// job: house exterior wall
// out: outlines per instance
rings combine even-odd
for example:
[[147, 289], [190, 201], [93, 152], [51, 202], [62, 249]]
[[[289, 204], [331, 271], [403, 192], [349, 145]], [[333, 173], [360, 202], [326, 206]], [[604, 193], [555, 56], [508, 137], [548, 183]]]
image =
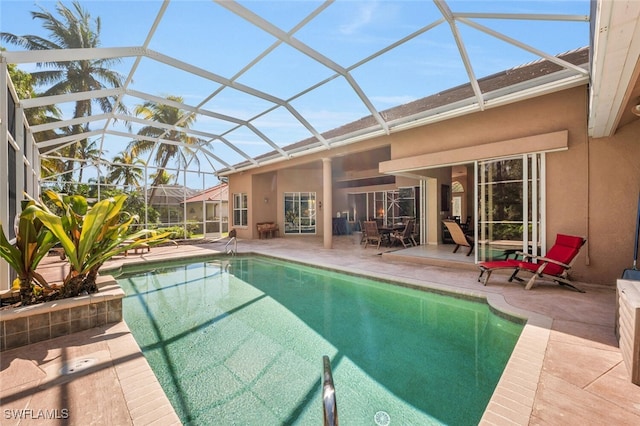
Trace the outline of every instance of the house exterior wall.
[[252, 232], [257, 233], [255, 223], [277, 221], [278, 207], [279, 204], [277, 195], [278, 183], [277, 172], [271, 172], [264, 174], [254, 175], [252, 178], [252, 192], [249, 194], [253, 204], [256, 208], [253, 212], [253, 226], [251, 226]]
[[[574, 263], [573, 276], [575, 280], [613, 286], [625, 267], [630, 267], [632, 262], [637, 199], [640, 188], [640, 120], [621, 128], [613, 137], [592, 140], [588, 136], [587, 123], [588, 95], [586, 85], [465, 116], [381, 137], [244, 172], [244, 174], [255, 174], [278, 169], [278, 201], [285, 191], [317, 191], [318, 201], [322, 201], [322, 156], [339, 156], [352, 150], [359, 151], [389, 145], [391, 154], [390, 161], [415, 158], [420, 155], [470, 147], [477, 158], [485, 158], [484, 147], [505, 140], [513, 145], [526, 142], [528, 137], [549, 135], [565, 137], [567, 149], [546, 153], [546, 238], [548, 246], [553, 244], [556, 234], [561, 233], [580, 235], [587, 238], [587, 243]], [[345, 206], [347, 189], [334, 190], [334, 210], [340, 210]], [[233, 193], [247, 183], [246, 176], [233, 174], [229, 181]], [[426, 176], [435, 173], [438, 180], [447, 181], [441, 170], [422, 170], [422, 175]], [[406, 186], [415, 180], [397, 176], [396, 186]], [[313, 164], [300, 170], [286, 170], [304, 162]], [[468, 189], [473, 189], [473, 174], [467, 178]], [[468, 211], [473, 212], [473, 199], [467, 199]], [[282, 223], [282, 207], [278, 206], [278, 222]], [[322, 234], [322, 221], [318, 219], [318, 234]], [[427, 225], [438, 227], [435, 220]], [[432, 202], [439, 202], [439, 196]], [[377, 185], [374, 190], [382, 190]]]
[[[615, 280], [622, 275], [623, 269], [631, 267], [633, 262], [635, 225], [640, 189], [640, 119], [620, 129], [611, 137], [591, 140], [585, 148], [585, 156], [588, 160], [588, 183], [587, 216], [580, 219], [588, 226], [589, 242], [588, 248], [589, 260], [589, 281], [615, 286]], [[572, 213], [564, 211], [568, 216]]]

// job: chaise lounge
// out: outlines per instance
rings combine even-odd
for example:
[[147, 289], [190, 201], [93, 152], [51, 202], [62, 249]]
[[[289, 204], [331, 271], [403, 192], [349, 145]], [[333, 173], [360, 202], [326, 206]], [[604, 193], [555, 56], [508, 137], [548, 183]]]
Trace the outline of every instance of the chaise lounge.
[[511, 283], [513, 280], [524, 281], [516, 275], [522, 271], [529, 272], [533, 274], [525, 286], [525, 290], [530, 290], [538, 277], [543, 278], [548, 278], [560, 285], [569, 287], [579, 292], [585, 291], [575, 286], [568, 278], [569, 271], [582, 246], [587, 242], [583, 237], [558, 234], [555, 243], [550, 249], [545, 256], [539, 256], [521, 252], [517, 252], [517, 254], [523, 256], [523, 260], [511, 259], [482, 262], [478, 264], [481, 271], [477, 281], [482, 281], [483, 274], [487, 273], [482, 283], [486, 286], [492, 272], [499, 269], [515, 269], [508, 280]]
[[473, 251], [475, 243], [472, 237], [466, 234], [462, 229], [460, 225], [455, 220], [449, 219], [444, 219], [443, 222], [449, 231], [451, 237], [456, 245], [452, 253], [456, 253], [461, 246], [468, 247], [469, 249], [466, 255], [469, 256]]

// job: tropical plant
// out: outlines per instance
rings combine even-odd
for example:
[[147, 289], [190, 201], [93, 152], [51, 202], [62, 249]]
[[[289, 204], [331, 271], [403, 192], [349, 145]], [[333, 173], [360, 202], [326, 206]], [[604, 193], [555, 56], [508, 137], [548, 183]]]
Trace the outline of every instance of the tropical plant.
[[[190, 161], [198, 162], [195, 149], [202, 140], [190, 136], [185, 132], [177, 130], [167, 130], [149, 124], [138, 131], [138, 135], [146, 137], [129, 143], [128, 149], [134, 157], [146, 153], [150, 153], [155, 150], [154, 161], [159, 168], [151, 185], [152, 189], [149, 198], [149, 203], [153, 200], [157, 186], [161, 184], [165, 170], [170, 161], [175, 161], [185, 168]], [[178, 126], [187, 130], [195, 121], [195, 115], [171, 105], [150, 101], [135, 107], [135, 114], [145, 119], [160, 123]], [[183, 103], [183, 98], [176, 96], [167, 96], [168, 101]], [[174, 141], [175, 143], [156, 143], [159, 137], [168, 141]]]
[[129, 228], [138, 218], [121, 210], [127, 196], [123, 194], [115, 197], [102, 200], [90, 207], [85, 197], [77, 195], [61, 195], [52, 191], [47, 191], [43, 194], [61, 213], [60, 217], [47, 208], [39, 205], [31, 205], [26, 211], [33, 214], [59, 239], [71, 267], [64, 281], [62, 291], [62, 297], [72, 297], [85, 293], [97, 292], [96, 280], [100, 267], [112, 257], [125, 251], [147, 244], [156, 244], [166, 240], [168, 233], [162, 234], [145, 229], [129, 234]]
[[[56, 50], [100, 47], [101, 18], [93, 20], [90, 15], [82, 6], [81, 2], [75, 0], [70, 9], [60, 2], [56, 3], [56, 11], [59, 17], [40, 6], [40, 11], [31, 11], [32, 19], [40, 19], [44, 28], [49, 31], [49, 39], [34, 35], [19, 36], [10, 33], [0, 32], [0, 40], [31, 50]], [[124, 77], [109, 68], [121, 60], [112, 58], [101, 58], [72, 61], [43, 62], [36, 65], [49, 69], [31, 73], [35, 86], [52, 85], [41, 96], [49, 96], [121, 87]], [[72, 180], [71, 172], [75, 165], [78, 148], [89, 143], [85, 138], [77, 144], [71, 144], [66, 155], [65, 174], [60, 176], [68, 182]], [[74, 118], [86, 117], [92, 114], [92, 99], [76, 100]], [[105, 113], [112, 112], [115, 104], [119, 110], [125, 111], [124, 105], [118, 104], [115, 97], [103, 97], [94, 100]], [[71, 127], [72, 134], [80, 134], [89, 130], [88, 125], [77, 124]]]
[[58, 241], [54, 234], [45, 227], [41, 221], [34, 216], [33, 211], [27, 208], [37, 203], [32, 200], [22, 202], [22, 212], [19, 217], [15, 244], [11, 244], [5, 235], [4, 231], [0, 232], [0, 256], [18, 273], [13, 288], [20, 287], [20, 298], [23, 305], [33, 303], [48, 290], [53, 290], [42, 276], [35, 270], [43, 258]]
[[127, 189], [132, 190], [140, 187], [143, 176], [142, 169], [145, 165], [144, 161], [136, 157], [128, 151], [123, 151], [115, 156], [112, 161], [114, 162], [109, 167], [108, 182], [115, 184], [122, 184]]

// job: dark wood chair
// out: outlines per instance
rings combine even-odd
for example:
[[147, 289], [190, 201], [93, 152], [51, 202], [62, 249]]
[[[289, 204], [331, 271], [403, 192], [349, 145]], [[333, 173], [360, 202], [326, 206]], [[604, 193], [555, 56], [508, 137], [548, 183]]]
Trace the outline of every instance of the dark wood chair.
[[394, 243], [399, 241], [405, 248], [411, 246], [415, 246], [417, 244], [414, 238], [413, 233], [415, 225], [415, 220], [408, 220], [406, 224], [404, 229], [400, 231], [397, 231], [391, 234], [391, 239]]
[[364, 221], [365, 230], [364, 228], [365, 236], [365, 250], [367, 245], [371, 243], [372, 244], [377, 243], [377, 249], [379, 249], [382, 240], [382, 236], [379, 232], [377, 224], [375, 221]]

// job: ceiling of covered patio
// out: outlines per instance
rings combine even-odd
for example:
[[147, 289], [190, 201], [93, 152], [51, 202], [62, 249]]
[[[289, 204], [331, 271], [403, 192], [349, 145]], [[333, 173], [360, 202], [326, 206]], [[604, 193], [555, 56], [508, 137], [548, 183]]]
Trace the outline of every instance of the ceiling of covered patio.
[[[155, 125], [167, 133], [153, 142], [183, 147], [183, 143], [166, 137], [176, 126], [153, 124], [131, 113], [135, 106], [149, 101], [172, 105], [192, 114], [196, 120], [187, 133], [197, 138], [198, 164], [191, 162], [186, 169], [221, 174], [282, 160], [313, 150], [325, 150], [367, 138], [478, 111], [592, 81], [590, 131], [595, 137], [610, 135], [621, 121], [630, 119], [627, 106], [633, 99], [633, 92], [625, 89], [632, 83], [636, 64], [613, 62], [623, 51], [626, 57], [638, 51], [637, 27], [615, 37], [603, 37], [612, 29], [631, 25], [623, 18], [637, 11], [639, 2], [627, 1], [599, 3], [592, 14], [590, 1], [525, 2], [397, 1], [273, 1], [147, 1], [143, 2], [89, 1], [83, 3], [93, 18], [102, 18], [101, 48], [42, 51], [21, 51], [10, 45], [2, 56], [26, 70], [35, 70], [41, 62], [111, 58], [119, 60], [113, 67], [125, 77], [123, 87], [20, 100], [20, 106], [27, 108], [57, 103], [66, 115], [62, 122], [32, 126], [34, 134], [79, 123], [89, 123], [89, 132], [38, 141], [41, 154], [54, 157], [60, 148], [84, 138], [97, 141], [106, 162], [125, 149], [142, 126]], [[505, 71], [546, 61], [554, 66], [553, 72], [534, 78], [510, 81], [499, 87], [481, 85], [483, 79]], [[74, 101], [113, 96], [128, 112], [98, 113], [83, 119], [72, 119]], [[468, 91], [464, 97], [399, 115], [402, 105], [416, 105], [416, 101], [463, 87]], [[10, 2], [3, 2], [2, 31], [23, 35], [21, 22], [7, 12]], [[591, 45], [593, 58], [585, 64], [563, 59], [563, 55]], [[182, 102], [166, 101], [167, 96], [181, 96]], [[611, 87], [611, 80], [623, 83], [617, 88]], [[39, 2], [53, 10], [55, 3]], [[117, 7], [118, 14], [105, 12]], [[360, 121], [360, 126], [346, 126]], [[27, 12], [22, 20], [31, 19]]]

